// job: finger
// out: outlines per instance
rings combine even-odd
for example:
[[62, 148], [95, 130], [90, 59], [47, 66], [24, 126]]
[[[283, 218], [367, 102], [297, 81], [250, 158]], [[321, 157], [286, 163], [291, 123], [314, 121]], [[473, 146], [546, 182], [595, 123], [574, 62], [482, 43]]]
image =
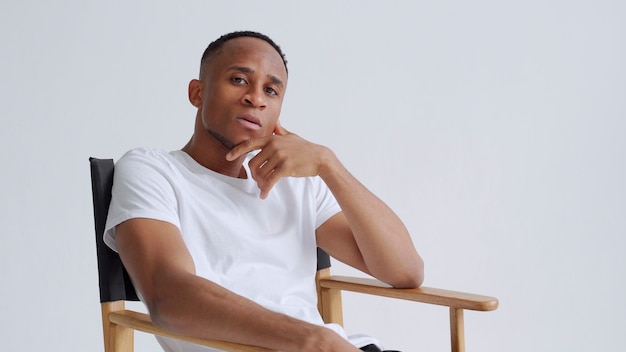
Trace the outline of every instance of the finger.
[[241, 156], [251, 151], [263, 148], [267, 142], [267, 137], [262, 137], [264, 138], [259, 138], [249, 139], [235, 146], [226, 156], [226, 160], [231, 161], [235, 160]]
[[278, 167], [272, 170], [272, 171], [265, 179], [265, 181], [262, 186], [259, 183], [261, 191], [260, 198], [262, 199], [266, 199], [269, 193], [274, 186], [283, 176], [280, 171]]
[[277, 135], [285, 135], [289, 134], [289, 130], [288, 132], [285, 128], [283, 128], [280, 122], [280, 120], [278, 120], [276, 126], [274, 130], [274, 134]]
[[[269, 173], [267, 166], [269, 159], [269, 153], [264, 149], [248, 161], [249, 168], [251, 172], [251, 175], [254, 180], [258, 180], [262, 178], [265, 174]], [[271, 167], [269, 170], [271, 171]]]
[[259, 167], [255, 170], [256, 174], [256, 178], [255, 179], [258, 183], [265, 182], [264, 180], [266, 180], [268, 176], [269, 175], [276, 171], [277, 165], [278, 167], [279, 161], [275, 158], [269, 158], [259, 165]]

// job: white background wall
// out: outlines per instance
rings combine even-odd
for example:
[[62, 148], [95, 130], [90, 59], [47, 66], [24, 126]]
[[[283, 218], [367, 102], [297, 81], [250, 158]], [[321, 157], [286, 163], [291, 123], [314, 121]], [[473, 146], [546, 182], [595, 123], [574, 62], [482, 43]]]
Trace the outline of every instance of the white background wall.
[[[194, 110], [185, 98], [188, 80], [197, 76], [199, 57], [207, 44], [221, 34], [236, 29], [254, 29], [270, 35], [283, 47], [289, 61], [290, 83], [282, 117], [283, 125], [309, 139], [331, 147], [358, 178], [392, 206], [406, 222], [427, 265], [426, 285], [498, 296], [501, 305], [494, 313], [466, 313], [468, 351], [621, 351], [626, 330], [625, 288], [626, 178], [626, 68], [626, 4], [622, 1], [449, 1], [411, 2], [319, 1], [303, 4], [285, 1], [4, 1], [0, 5], [0, 161], [2, 166], [0, 212], [0, 349], [6, 351], [102, 351], [88, 156], [119, 158], [125, 150], [138, 146], [179, 149], [191, 135]], [[448, 350], [446, 309], [345, 294], [344, 298], [347, 329], [377, 335], [390, 345], [407, 352]], [[139, 351], [155, 351], [153, 339], [138, 335]], [[338, 264], [335, 273], [353, 273]]]

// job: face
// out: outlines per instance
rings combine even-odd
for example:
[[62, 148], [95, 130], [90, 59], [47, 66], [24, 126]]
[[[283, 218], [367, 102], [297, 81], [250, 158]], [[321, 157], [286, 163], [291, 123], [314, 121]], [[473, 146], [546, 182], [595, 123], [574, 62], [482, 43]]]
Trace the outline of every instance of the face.
[[227, 41], [218, 52], [213, 54], [203, 65], [200, 78], [191, 82], [189, 93], [192, 104], [197, 107], [201, 124], [196, 126], [204, 131], [195, 131], [208, 140], [216, 141], [228, 149], [248, 139], [266, 136], [273, 133], [280, 113], [287, 82], [287, 74], [281, 57], [271, 45], [260, 39], [249, 37], [242, 37]]

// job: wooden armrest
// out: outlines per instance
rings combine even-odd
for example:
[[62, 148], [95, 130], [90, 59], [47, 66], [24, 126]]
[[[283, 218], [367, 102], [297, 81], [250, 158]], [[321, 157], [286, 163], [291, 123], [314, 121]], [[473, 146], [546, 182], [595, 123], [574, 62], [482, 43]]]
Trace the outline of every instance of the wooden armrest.
[[498, 305], [498, 300], [493, 297], [427, 287], [422, 287], [414, 289], [398, 289], [374, 279], [339, 276], [332, 276], [328, 278], [320, 279], [320, 285], [322, 289], [336, 289], [346, 291], [362, 293], [400, 299], [444, 306], [457, 309], [464, 309], [480, 311], [491, 311], [497, 309]]
[[148, 333], [176, 339], [196, 344], [215, 348], [232, 352], [274, 352], [274, 350], [264, 348], [221, 341], [213, 340], [207, 340], [177, 335], [169, 332], [156, 326], [151, 322], [150, 317], [146, 314], [128, 310], [122, 310], [109, 313], [109, 321], [113, 323], [121, 326]]

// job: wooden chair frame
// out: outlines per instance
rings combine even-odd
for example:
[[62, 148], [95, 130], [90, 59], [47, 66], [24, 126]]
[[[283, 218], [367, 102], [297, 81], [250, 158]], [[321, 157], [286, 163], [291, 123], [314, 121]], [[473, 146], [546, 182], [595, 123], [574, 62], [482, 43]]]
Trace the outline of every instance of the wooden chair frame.
[[[171, 333], [153, 324], [147, 314], [125, 309], [125, 301], [138, 301], [137, 295], [116, 253], [109, 249], [102, 240], [108, 207], [110, 201], [113, 172], [113, 160], [90, 158], [96, 240], [97, 245], [103, 332], [105, 352], [132, 352], [134, 348], [134, 330], [177, 339], [230, 352], [271, 352], [272, 350], [260, 347], [232, 343], [223, 341], [198, 339]], [[342, 301], [341, 290], [444, 306], [449, 307], [451, 348], [452, 352], [465, 352], [464, 327], [464, 310], [489, 311], [497, 309], [499, 301], [493, 297], [426, 287], [414, 289], [396, 289], [374, 279], [334, 276], [330, 275], [330, 258], [322, 251], [318, 251], [318, 271], [316, 277], [318, 296], [318, 308], [325, 322], [343, 325]]]

